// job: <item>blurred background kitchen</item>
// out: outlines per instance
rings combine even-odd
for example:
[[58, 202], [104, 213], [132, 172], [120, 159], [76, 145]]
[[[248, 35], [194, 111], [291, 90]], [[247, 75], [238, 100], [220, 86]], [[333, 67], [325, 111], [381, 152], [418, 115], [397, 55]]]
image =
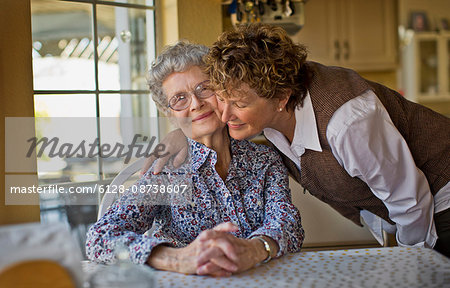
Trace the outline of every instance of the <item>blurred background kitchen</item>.
[[[5, 143], [5, 117], [113, 117], [117, 119], [140, 118], [129, 132], [119, 128], [124, 123], [118, 123], [117, 130], [102, 127], [98, 122], [91, 127], [79, 126], [80, 131], [101, 137], [104, 142], [124, 142], [135, 133], [163, 134], [158, 125], [145, 120], [159, 115], [147, 92], [145, 76], [148, 66], [164, 45], [184, 39], [207, 45], [212, 44], [220, 33], [239, 23], [261, 21], [281, 26], [287, 30], [295, 41], [305, 44], [310, 52], [310, 59], [324, 64], [342, 66], [354, 69], [367, 79], [381, 83], [399, 92], [406, 97], [450, 117], [450, 0], [310, 0], [306, 1], [268, 0], [118, 0], [114, 1], [78, 0], [59, 1], [53, 0], [2, 0], [0, 4], [0, 75], [1, 143]], [[291, 181], [294, 201], [301, 211], [306, 235], [305, 248], [314, 249], [345, 247], [367, 247], [379, 245], [367, 229], [356, 226], [323, 203], [303, 191], [297, 182]], [[1, 168], [0, 187], [5, 190], [5, 176], [25, 175], [31, 185], [92, 186], [98, 183], [108, 184], [125, 165], [122, 158], [103, 158], [51, 159], [47, 157], [29, 160], [27, 172], [10, 170], [7, 166]], [[95, 221], [101, 195], [96, 195], [93, 205], [73, 205], [60, 195], [32, 195], [40, 206], [5, 205], [3, 189], [0, 198], [0, 225], [39, 221], [46, 223], [64, 222], [81, 244], [87, 227]], [[47, 135], [44, 126], [36, 125], [36, 135]], [[0, 150], [0, 159], [5, 162], [5, 148]]]

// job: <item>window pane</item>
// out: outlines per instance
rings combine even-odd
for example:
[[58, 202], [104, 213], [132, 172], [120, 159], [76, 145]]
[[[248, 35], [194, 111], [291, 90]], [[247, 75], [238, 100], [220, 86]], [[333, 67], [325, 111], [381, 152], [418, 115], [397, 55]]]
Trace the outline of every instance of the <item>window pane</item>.
[[[155, 136], [153, 148], [158, 142], [158, 118], [156, 118], [156, 107], [148, 94], [138, 94], [134, 95], [124, 94], [100, 94], [100, 116], [101, 114], [100, 133], [103, 145], [105, 142], [113, 147], [117, 144], [127, 145], [133, 142], [133, 138], [137, 137], [135, 143], [142, 144], [146, 147], [149, 145], [150, 139]], [[126, 157], [117, 157], [117, 153], [103, 159], [103, 173], [104, 179], [112, 178], [128, 164], [135, 160], [135, 154], [133, 153], [132, 158], [125, 162]], [[146, 140], [143, 136], [147, 136]]]
[[154, 102], [149, 94], [100, 94], [99, 98], [100, 112], [100, 117], [157, 117], [157, 110]]
[[[33, 64], [34, 84], [34, 90], [95, 90], [95, 85], [93, 52], [92, 31], [92, 5], [79, 3], [71, 3], [59, 1], [45, 0], [35, 0], [31, 1], [32, 13]], [[103, 31], [107, 28], [102, 26], [98, 29]]]
[[[50, 140], [55, 139], [55, 141], [50, 143], [45, 150], [40, 146], [36, 146], [36, 153], [41, 148], [43, 152], [41, 156], [38, 155], [38, 168], [39, 184], [68, 183], [98, 180], [98, 166], [96, 157], [88, 157], [89, 144], [94, 142], [97, 136], [95, 101], [95, 95], [35, 95], [36, 136], [38, 141], [44, 137]], [[86, 152], [78, 157], [63, 157], [58, 152], [64, 153], [68, 151], [69, 147], [73, 147], [71, 153], [78, 147], [85, 139]], [[51, 147], [55, 147], [52, 154]], [[61, 147], [66, 143], [66, 148]]]
[[71, 94], [67, 95], [34, 95], [35, 116], [38, 117], [96, 117], [96, 104], [95, 95], [83, 94]]
[[135, 9], [102, 5], [97, 5], [98, 24], [108, 28], [101, 33], [99, 31], [99, 43], [98, 47], [99, 61], [99, 88], [102, 90], [146, 90], [146, 79], [147, 63], [152, 60], [154, 48], [153, 39], [153, 10]]
[[419, 45], [421, 62], [420, 77], [420, 92], [423, 94], [435, 95], [439, 91], [438, 82], [438, 67], [439, 63], [437, 60], [438, 46], [436, 40], [422, 40]]

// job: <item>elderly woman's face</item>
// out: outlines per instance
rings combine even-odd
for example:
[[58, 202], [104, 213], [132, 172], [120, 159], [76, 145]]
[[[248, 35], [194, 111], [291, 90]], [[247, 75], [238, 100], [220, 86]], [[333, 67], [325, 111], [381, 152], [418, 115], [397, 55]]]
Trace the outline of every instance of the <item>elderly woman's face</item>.
[[[191, 98], [190, 105], [179, 111], [175, 111], [171, 109], [171, 116], [175, 117], [177, 122], [185, 135], [197, 141], [202, 137], [210, 135], [219, 130], [223, 129], [225, 125], [220, 120], [217, 108], [217, 99], [214, 94], [211, 97], [202, 99], [198, 97], [202, 90], [205, 84], [208, 84], [208, 77], [198, 66], [194, 66], [183, 72], [175, 72], [168, 76], [163, 83], [163, 89], [169, 103], [175, 103], [173, 99], [182, 99], [185, 97]], [[178, 109], [177, 104], [171, 105]]]

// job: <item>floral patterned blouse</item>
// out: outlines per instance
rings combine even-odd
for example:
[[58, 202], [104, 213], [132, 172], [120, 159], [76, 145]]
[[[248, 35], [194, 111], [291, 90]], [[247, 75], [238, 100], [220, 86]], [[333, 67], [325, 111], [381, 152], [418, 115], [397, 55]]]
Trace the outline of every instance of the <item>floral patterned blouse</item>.
[[[153, 202], [135, 198], [140, 193], [130, 193], [157, 182], [150, 170], [135, 184], [128, 189], [88, 231], [86, 243], [86, 252], [89, 259], [96, 262], [110, 263], [115, 259], [113, 251], [116, 244], [122, 242], [129, 247], [130, 258], [135, 263], [144, 264], [155, 246], [162, 244], [183, 248], [193, 241], [203, 230], [210, 229], [223, 222], [232, 222], [241, 229], [233, 235], [242, 238], [250, 238], [257, 235], [266, 235], [276, 241], [280, 248], [277, 256], [299, 251], [303, 243], [304, 235], [299, 211], [291, 202], [291, 196], [288, 184], [288, 174], [279, 155], [268, 147], [250, 142], [231, 139], [231, 149], [232, 157], [227, 176], [224, 182], [215, 169], [217, 155], [215, 151], [199, 143], [189, 139], [192, 159], [188, 175], [193, 185], [189, 203], [168, 203], [171, 205], [157, 205]], [[162, 174], [174, 173], [163, 170]]]

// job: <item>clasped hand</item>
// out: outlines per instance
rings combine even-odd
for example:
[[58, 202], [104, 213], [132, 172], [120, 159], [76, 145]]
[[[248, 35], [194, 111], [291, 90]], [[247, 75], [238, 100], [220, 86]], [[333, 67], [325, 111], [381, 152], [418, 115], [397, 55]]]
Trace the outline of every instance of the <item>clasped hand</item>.
[[230, 276], [234, 273], [243, 272], [253, 267], [263, 259], [264, 255], [258, 255], [258, 240], [253, 239], [240, 239], [229, 233], [238, 231], [238, 227], [231, 223], [223, 223], [210, 230], [203, 231], [194, 241], [184, 248], [177, 249], [177, 266], [176, 270], [181, 273], [218, 276]]

